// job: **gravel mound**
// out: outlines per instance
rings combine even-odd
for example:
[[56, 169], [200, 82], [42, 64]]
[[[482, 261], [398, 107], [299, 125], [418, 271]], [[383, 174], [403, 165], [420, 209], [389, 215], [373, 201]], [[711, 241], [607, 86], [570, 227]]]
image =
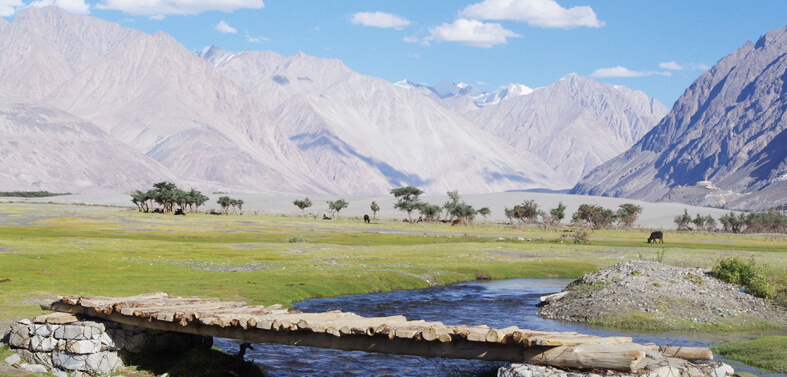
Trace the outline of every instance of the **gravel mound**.
[[787, 326], [787, 313], [777, 305], [767, 300], [756, 297], [744, 292], [742, 287], [716, 279], [708, 268], [680, 268], [649, 261], [628, 261], [588, 274], [566, 286], [565, 295], [547, 301], [538, 314], [546, 318], [585, 323], [610, 323], [622, 317], [639, 318], [643, 321], [678, 328], [707, 327], [730, 328], [762, 325], [767, 321], [767, 325], [779, 327]]

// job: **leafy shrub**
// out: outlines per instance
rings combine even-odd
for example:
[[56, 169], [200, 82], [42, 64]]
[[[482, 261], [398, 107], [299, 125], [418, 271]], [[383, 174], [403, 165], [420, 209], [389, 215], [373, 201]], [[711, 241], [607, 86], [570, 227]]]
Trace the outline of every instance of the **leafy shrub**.
[[717, 266], [713, 268], [713, 272], [717, 278], [730, 283], [741, 285], [751, 294], [758, 297], [766, 298], [770, 298], [774, 296], [774, 290], [764, 273], [768, 266], [757, 266], [753, 256], [747, 264], [738, 256], [722, 260]]
[[307, 239], [303, 237], [297, 236], [290, 239], [289, 238], [289, 243], [295, 243], [304, 242], [308, 242], [308, 239]]

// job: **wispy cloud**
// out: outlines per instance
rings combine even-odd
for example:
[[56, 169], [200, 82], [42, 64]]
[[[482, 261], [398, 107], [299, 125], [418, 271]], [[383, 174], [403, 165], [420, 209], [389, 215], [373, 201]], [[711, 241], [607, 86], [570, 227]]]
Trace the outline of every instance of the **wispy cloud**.
[[[86, 4], [84, 0], [38, 0], [30, 3], [29, 2], [29, 6], [36, 6], [40, 7], [53, 5], [61, 8], [69, 12], [77, 14], [90, 14], [90, 5]], [[0, 3], [0, 9], [2, 6]]]
[[577, 6], [567, 9], [562, 7], [554, 0], [485, 0], [479, 3], [469, 5], [461, 11], [460, 15], [469, 18], [484, 20], [509, 20], [527, 23], [532, 26], [544, 28], [562, 28], [569, 29], [583, 26], [596, 28], [604, 26], [605, 22], [599, 20], [590, 6]]
[[373, 13], [369, 12], [358, 12], [353, 15], [350, 21], [352, 24], [366, 26], [366, 27], [389, 28], [393, 28], [399, 30], [411, 24], [410, 21], [397, 15], [377, 11]]
[[154, 15], [149, 17], [150, 20], [154, 20], [159, 21], [163, 20], [167, 17], [164, 15], [158, 14], [160, 15]]
[[247, 33], [246, 34], [246, 40], [251, 43], [261, 43], [270, 41], [270, 39], [265, 37], [253, 37]]
[[0, 0], [0, 17], [9, 17], [14, 15], [17, 9], [23, 7], [24, 5], [21, 0]]
[[710, 68], [703, 63], [691, 64], [680, 64], [675, 61], [671, 61], [669, 62], [663, 62], [659, 64], [659, 67], [663, 69], [674, 70], [706, 70]]
[[143, 1], [137, 0], [102, 0], [95, 6], [97, 9], [114, 10], [118, 10], [133, 15], [143, 15], [147, 16], [160, 15], [192, 15], [201, 13], [205, 11], [218, 10], [216, 11], [231, 12], [241, 9], [260, 9], [264, 7], [263, 0], [147, 0]]
[[214, 26], [214, 29], [219, 32], [223, 34], [233, 34], [237, 33], [237, 29], [232, 27], [227, 23], [223, 20], [221, 20], [218, 24]]
[[434, 41], [437, 42], [455, 42], [476, 47], [489, 48], [499, 44], [507, 44], [507, 39], [521, 36], [504, 28], [500, 24], [494, 23], [484, 23], [480, 21], [460, 18], [452, 23], [444, 23], [439, 26], [429, 28], [430, 35], [424, 39], [424, 42]]
[[620, 66], [615, 67], [605, 68], [596, 69], [591, 75], [591, 77], [607, 78], [616, 77], [628, 78], [637, 77], [641, 77], [657, 75], [666, 76], [671, 76], [673, 73], [666, 71], [658, 72], [660, 71], [636, 71]]
[[413, 35], [414, 36], [406, 36], [402, 38], [402, 42], [403, 41], [407, 43], [417, 43], [421, 40], [418, 37]]

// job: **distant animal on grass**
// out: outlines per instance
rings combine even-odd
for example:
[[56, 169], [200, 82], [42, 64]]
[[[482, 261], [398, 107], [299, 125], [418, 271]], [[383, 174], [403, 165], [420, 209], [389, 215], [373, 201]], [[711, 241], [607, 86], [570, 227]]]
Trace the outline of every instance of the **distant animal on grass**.
[[651, 243], [652, 240], [655, 244], [657, 240], [661, 242], [659, 243], [663, 243], [663, 233], [660, 231], [653, 231], [647, 241], [649, 243]]
[[323, 214], [323, 218], [321, 219], [326, 220], [330, 220], [333, 218], [326, 216], [328, 215]]
[[369, 217], [366, 213], [363, 217], [364, 222], [366, 223], [370, 223], [371, 221], [370, 217]]
[[186, 215], [184, 211], [182, 211], [184, 210], [179, 208], [175, 211], [174, 215], [181, 215], [185, 216]]
[[163, 210], [164, 209], [157, 208], [155, 209], [154, 209], [153, 213], [164, 213]]
[[451, 222], [451, 226], [459, 225], [463, 224], [462, 223], [461, 219], [456, 219]]

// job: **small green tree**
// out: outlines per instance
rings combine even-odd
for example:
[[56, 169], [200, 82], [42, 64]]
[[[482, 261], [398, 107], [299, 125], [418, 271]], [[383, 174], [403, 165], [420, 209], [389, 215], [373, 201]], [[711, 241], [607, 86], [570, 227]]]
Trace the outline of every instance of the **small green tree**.
[[694, 224], [696, 229], [700, 230], [704, 230], [705, 228], [705, 217], [700, 215], [698, 212], [694, 219], [692, 219], [692, 223]]
[[223, 213], [225, 214], [229, 214], [229, 209], [231, 205], [232, 199], [227, 196], [223, 196], [218, 198], [217, 202], [221, 207]]
[[550, 209], [549, 214], [545, 220], [549, 225], [554, 226], [558, 225], [565, 217], [565, 211], [566, 207], [562, 202], [559, 202], [557, 207]]
[[424, 203], [420, 206], [419, 211], [425, 221], [435, 221], [439, 218], [441, 211], [441, 207], [437, 205], [426, 203]]
[[612, 225], [616, 218], [616, 214], [612, 210], [596, 205], [586, 204], [582, 204], [572, 216], [572, 222], [579, 224], [586, 224], [595, 229], [599, 229], [606, 228]]
[[307, 197], [302, 200], [298, 200], [298, 199], [294, 200], [293, 203], [294, 205], [302, 210], [304, 217], [305, 215], [305, 209], [310, 207], [313, 205], [312, 204], [311, 200]]
[[349, 203], [343, 199], [339, 199], [335, 201], [327, 201], [328, 207], [332, 217], [336, 216], [337, 220], [339, 218], [339, 214], [341, 210], [348, 207]]
[[443, 204], [443, 208], [446, 212], [445, 219], [448, 220], [453, 220], [453, 215], [454, 207], [458, 204], [461, 197], [458, 190], [451, 191], [447, 191], [446, 193], [449, 198], [450, 199]]
[[538, 210], [538, 205], [535, 200], [531, 200], [523, 201], [522, 204], [514, 206], [514, 217], [521, 221], [523, 223], [533, 223], [538, 221], [538, 216], [543, 214], [543, 212]]
[[708, 231], [716, 231], [717, 223], [715, 219], [711, 215], [707, 215], [705, 218], [705, 229]]
[[690, 215], [688, 214], [687, 209], [684, 209], [684, 214], [674, 217], [674, 221], [677, 226], [677, 230], [680, 231], [684, 231], [691, 230], [690, 224], [692, 223], [692, 219]]
[[484, 217], [484, 223], [486, 223], [487, 216], [490, 214], [491, 214], [491, 210], [487, 207], [483, 207], [478, 210], [478, 214], [479, 214]]
[[391, 192], [398, 201], [394, 204], [394, 208], [403, 211], [407, 213], [410, 224], [414, 224], [412, 217], [412, 212], [421, 209], [424, 204], [417, 199], [424, 192], [417, 188], [411, 186], [401, 187], [403, 188], [392, 189]]
[[618, 210], [616, 216], [620, 224], [622, 224], [626, 228], [630, 228], [637, 219], [642, 212], [642, 207], [631, 203], [625, 203], [620, 205]]
[[471, 224], [475, 216], [478, 212], [470, 205], [463, 201], [456, 204], [453, 208], [452, 216], [453, 216], [461, 220], [463, 224], [467, 225]]
[[370, 208], [373, 213], [373, 218], [376, 219], [376, 213], [379, 212], [380, 208], [376, 201], [373, 201], [370, 206]]
[[509, 221], [509, 223], [513, 223], [514, 217], [515, 219], [516, 211], [512, 208], [504, 207], [504, 215]]
[[131, 193], [132, 201], [138, 208], [139, 212], [145, 212], [145, 213], [149, 212], [149, 202], [151, 199], [148, 192], [143, 192], [136, 190], [135, 192]]

